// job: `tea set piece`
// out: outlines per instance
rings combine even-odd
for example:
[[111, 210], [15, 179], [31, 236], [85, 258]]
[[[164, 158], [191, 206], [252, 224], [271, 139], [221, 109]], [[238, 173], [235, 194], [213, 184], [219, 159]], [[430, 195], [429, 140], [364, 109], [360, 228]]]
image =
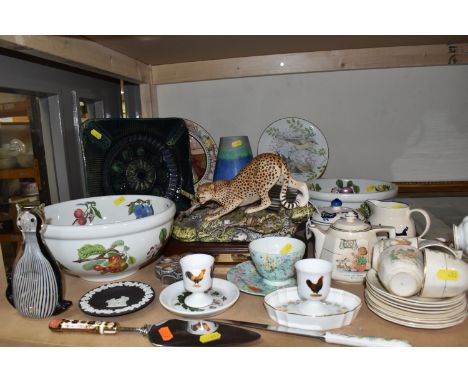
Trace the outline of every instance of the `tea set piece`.
[[424, 281], [424, 255], [418, 248], [410, 245], [397, 245], [384, 250], [378, 263], [378, 275], [380, 280], [387, 290], [396, 295], [404, 297], [409, 297], [418, 293], [422, 288]]
[[265, 282], [265, 279], [258, 273], [257, 269], [252, 261], [247, 261], [238, 264], [230, 268], [227, 273], [227, 279], [238, 287], [241, 292], [253, 295], [264, 296], [278, 289], [291, 287], [297, 285], [295, 277], [289, 280], [288, 284], [278, 285], [273, 285]]
[[372, 290], [372, 294], [378, 296], [385, 301], [394, 302], [410, 309], [414, 308], [417, 309], [424, 309], [429, 310], [444, 309], [449, 310], [467, 299], [464, 293], [452, 297], [442, 298], [427, 298], [418, 296], [404, 297], [398, 296], [391, 293], [382, 285], [375, 270], [371, 269], [366, 275], [365, 284], [365, 290]]
[[424, 251], [425, 268], [424, 281], [420, 294], [423, 297], [430, 297], [441, 298], [450, 297], [465, 293], [468, 289], [468, 264], [462, 260], [461, 253], [455, 251], [449, 247], [435, 241], [425, 241], [420, 244], [420, 248]]
[[337, 198], [343, 203], [343, 206], [355, 209], [362, 209], [364, 202], [371, 199], [376, 200], [381, 200], [390, 199], [396, 196], [398, 192], [398, 186], [393, 183], [381, 180], [369, 179], [349, 179], [327, 178], [316, 179], [309, 183], [309, 199], [312, 204], [318, 207], [325, 207], [329, 206], [331, 201]]
[[212, 303], [206, 306], [200, 307], [194, 307], [187, 305], [186, 298], [192, 293], [185, 289], [183, 280], [172, 284], [163, 289], [159, 296], [159, 301], [164, 308], [169, 311], [180, 316], [195, 318], [200, 318], [213, 316], [221, 313], [227, 310], [236, 302], [239, 297], [239, 290], [236, 285], [227, 280], [216, 278], [212, 278], [212, 288], [205, 293], [212, 298]]
[[152, 287], [147, 284], [135, 281], [122, 281], [106, 284], [98, 287], [91, 290], [81, 297], [79, 304], [80, 309], [85, 313], [92, 316], [105, 317], [120, 316], [138, 311], [149, 305], [154, 299], [155, 293]]
[[377, 233], [386, 233], [391, 238], [395, 238], [395, 227], [374, 227], [364, 221], [357, 219], [353, 213], [348, 213], [345, 218], [339, 219], [332, 224], [328, 230], [324, 230], [320, 226], [311, 224], [307, 228], [314, 234], [315, 240], [315, 257], [326, 260], [332, 263], [333, 268], [332, 275], [332, 280], [360, 283], [364, 278], [368, 269], [370, 268], [373, 248], [378, 240]]
[[304, 242], [298, 239], [287, 237], [266, 237], [254, 240], [249, 243], [249, 249], [250, 255], [255, 266], [260, 275], [264, 278], [264, 282], [274, 286], [278, 286], [290, 284], [295, 275], [294, 264], [304, 256], [306, 247]]
[[333, 199], [328, 207], [316, 207], [313, 214], [311, 218], [311, 223], [318, 225], [325, 230], [329, 228], [334, 222], [341, 218], [345, 218], [347, 213], [351, 212], [351, 213], [355, 214], [356, 218], [360, 220], [366, 220], [364, 214], [358, 210], [348, 207], [343, 206], [341, 201], [338, 199]]
[[[430, 229], [431, 221], [429, 214], [423, 209], [410, 209], [409, 205], [403, 202], [388, 200], [367, 200], [365, 204], [369, 207], [370, 213], [368, 220], [372, 225], [379, 226], [393, 226], [396, 230], [396, 236], [401, 237], [415, 237], [422, 238], [428, 231]], [[417, 213], [421, 214], [425, 220], [425, 226], [422, 233], [418, 235], [416, 233], [415, 223], [411, 215]]]
[[466, 301], [463, 301], [452, 308], [448, 310], [421, 311], [411, 310], [407, 310], [399, 307], [394, 304], [388, 303], [381, 300], [370, 292], [365, 290], [365, 298], [375, 305], [380, 307], [385, 310], [390, 314], [401, 317], [403, 319], [425, 322], [429, 322], [451, 320], [460, 318], [459, 316], [466, 314]]
[[377, 299], [375, 294], [373, 296], [370, 290], [365, 290], [365, 300], [367, 305], [370, 310], [385, 320], [393, 322], [401, 325], [415, 328], [438, 329], [450, 327], [462, 323], [466, 318], [466, 301], [452, 309], [441, 311], [435, 311], [431, 314], [410, 311], [396, 308]]
[[418, 238], [394, 239], [382, 240], [375, 245], [372, 266], [377, 271], [379, 279], [386, 289], [395, 295], [403, 297], [409, 297], [417, 294], [422, 297], [437, 298], [451, 297], [465, 293], [468, 289], [468, 264], [461, 259], [461, 254], [437, 240], [418, 240]]
[[466, 216], [458, 226], [454, 224], [452, 228], [453, 230], [453, 235], [455, 248], [463, 251], [465, 255], [468, 255], [468, 216]]
[[463, 322], [467, 315], [466, 308], [466, 297], [464, 293], [453, 297], [445, 298], [427, 298], [416, 296], [406, 298], [394, 295], [385, 290], [384, 286], [380, 282], [375, 270], [371, 268], [366, 277], [365, 300], [370, 310], [379, 316], [389, 321], [406, 326], [417, 328], [437, 329], [453, 326]]
[[237, 265], [229, 270], [226, 278], [237, 285], [241, 291], [251, 294], [260, 295], [265, 295], [277, 289], [296, 285], [294, 264], [304, 257], [306, 247], [304, 242], [298, 239], [287, 237], [270, 236], [253, 240], [249, 244], [249, 250], [252, 261], [244, 262]]
[[357, 315], [361, 307], [361, 300], [358, 296], [343, 290], [331, 288], [326, 300], [323, 302], [328, 308], [325, 314], [304, 313], [300, 308], [303, 303], [303, 301], [299, 295], [297, 286], [278, 290], [267, 295], [264, 300], [264, 305], [270, 318], [279, 324], [287, 327], [310, 330], [328, 330], [342, 327], [351, 324]]

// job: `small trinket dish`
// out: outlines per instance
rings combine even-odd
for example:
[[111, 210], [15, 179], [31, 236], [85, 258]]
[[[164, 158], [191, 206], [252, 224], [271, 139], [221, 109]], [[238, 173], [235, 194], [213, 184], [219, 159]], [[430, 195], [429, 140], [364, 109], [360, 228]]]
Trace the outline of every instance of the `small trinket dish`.
[[175, 255], [169, 257], [163, 256], [156, 260], [154, 269], [156, 277], [160, 279], [162, 283], [168, 285], [181, 280], [183, 276], [180, 264], [180, 259], [183, 257], [179, 255]]
[[331, 288], [328, 297], [323, 303], [327, 306], [326, 313], [313, 315], [303, 313], [301, 310], [301, 305], [303, 301], [298, 294], [297, 287], [291, 287], [278, 290], [267, 295], [264, 300], [264, 305], [270, 318], [279, 324], [289, 327], [310, 330], [327, 330], [339, 328], [350, 324], [356, 317], [362, 305], [361, 300], [358, 296], [343, 290]]

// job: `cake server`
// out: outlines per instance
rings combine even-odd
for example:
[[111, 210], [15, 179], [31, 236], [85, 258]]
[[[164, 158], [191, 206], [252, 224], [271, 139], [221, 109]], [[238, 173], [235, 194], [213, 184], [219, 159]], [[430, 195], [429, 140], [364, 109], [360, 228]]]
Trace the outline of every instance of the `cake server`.
[[91, 333], [103, 335], [114, 334], [121, 332], [128, 332], [139, 333], [147, 337], [153, 346], [159, 346], [228, 346], [234, 344], [240, 344], [260, 339], [261, 335], [253, 331], [204, 319], [194, 320], [169, 319], [153, 324], [148, 324], [141, 327], [129, 327], [121, 326], [118, 322], [110, 321], [92, 321], [65, 319], [54, 319], [49, 322], [49, 329], [55, 332], [60, 332]]
[[367, 336], [358, 336], [345, 334], [335, 333], [327, 331], [309, 330], [288, 327], [281, 325], [272, 325], [250, 322], [225, 319], [221, 320], [217, 319], [215, 322], [231, 325], [240, 326], [269, 331], [296, 335], [320, 339], [328, 343], [350, 346], [358, 346], [363, 347], [367, 346], [372, 347], [390, 347], [394, 346], [399, 347], [407, 347], [411, 346], [408, 342], [397, 339], [389, 339], [381, 337]]

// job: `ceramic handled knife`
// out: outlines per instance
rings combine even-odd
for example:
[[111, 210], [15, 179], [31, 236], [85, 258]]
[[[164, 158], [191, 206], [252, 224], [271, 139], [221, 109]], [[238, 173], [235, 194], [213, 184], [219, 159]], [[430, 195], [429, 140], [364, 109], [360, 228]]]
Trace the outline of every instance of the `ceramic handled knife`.
[[389, 339], [381, 337], [367, 336], [358, 336], [322, 331], [308, 330], [295, 328], [279, 325], [271, 325], [234, 320], [216, 320], [216, 322], [231, 325], [247, 327], [264, 330], [309, 337], [320, 339], [328, 343], [350, 346], [371, 347], [407, 347], [411, 346], [408, 342], [396, 339]]

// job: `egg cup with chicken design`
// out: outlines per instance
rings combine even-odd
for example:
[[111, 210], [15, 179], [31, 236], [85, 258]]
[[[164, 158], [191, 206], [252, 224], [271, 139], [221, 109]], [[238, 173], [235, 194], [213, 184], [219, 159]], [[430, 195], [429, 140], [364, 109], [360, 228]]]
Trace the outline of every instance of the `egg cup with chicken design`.
[[302, 259], [295, 263], [295, 267], [297, 276], [297, 288], [298, 294], [302, 301], [299, 307], [299, 309], [302, 313], [313, 316], [326, 314], [329, 310], [325, 302], [330, 290], [331, 281], [332, 265], [329, 261], [321, 259]]
[[180, 261], [180, 263], [183, 275], [183, 284], [186, 291], [191, 292], [191, 294], [186, 297], [184, 303], [189, 306], [195, 308], [200, 308], [210, 305], [213, 301], [213, 297], [205, 293], [206, 291], [210, 290], [212, 286], [212, 282], [214, 263], [214, 257], [206, 254], [193, 254], [183, 257]]

